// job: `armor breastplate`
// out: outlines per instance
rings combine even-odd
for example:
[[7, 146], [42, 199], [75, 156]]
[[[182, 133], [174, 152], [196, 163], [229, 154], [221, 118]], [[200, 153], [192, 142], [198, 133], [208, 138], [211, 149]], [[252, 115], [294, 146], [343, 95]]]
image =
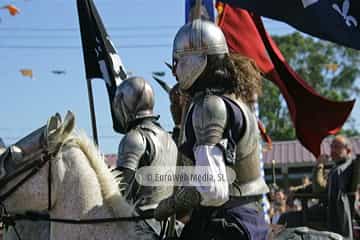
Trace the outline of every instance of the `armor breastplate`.
[[[269, 190], [261, 174], [259, 152], [260, 135], [257, 124], [257, 120], [253, 112], [249, 108], [248, 106], [241, 101], [226, 97], [224, 99], [228, 107], [228, 111], [232, 111], [235, 113], [241, 109], [246, 127], [244, 133], [240, 139], [235, 135], [231, 134], [236, 142], [236, 146], [235, 150], [236, 156], [235, 164], [230, 166], [236, 173], [236, 178], [230, 189], [230, 195], [239, 196], [247, 196], [267, 193]], [[236, 114], [234, 114], [234, 120], [236, 123]]]
[[[170, 134], [165, 131], [159, 126], [151, 122], [146, 122], [136, 127], [142, 134], [146, 140], [147, 144], [147, 149], [149, 149], [150, 154], [145, 154], [149, 159], [142, 158], [139, 164], [139, 168], [144, 166], [161, 167], [167, 167], [171, 168], [171, 171], [175, 171], [176, 167], [177, 159], [177, 147]], [[135, 196], [135, 201], [141, 199], [140, 204], [141, 206], [160, 203], [158, 202], [172, 195], [173, 191], [173, 186], [169, 185], [163, 186], [139, 186], [138, 190]]]

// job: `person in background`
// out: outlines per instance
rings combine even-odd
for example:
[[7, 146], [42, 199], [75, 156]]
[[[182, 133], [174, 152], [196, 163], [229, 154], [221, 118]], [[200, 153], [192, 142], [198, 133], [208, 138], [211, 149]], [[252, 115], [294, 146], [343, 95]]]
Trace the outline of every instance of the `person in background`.
[[302, 182], [300, 185], [294, 186], [292, 186], [288, 189], [292, 192], [311, 192], [312, 183], [309, 178], [308, 176], [305, 176], [301, 178]]
[[[330, 156], [325, 154], [320, 155], [313, 172], [313, 185], [314, 192], [327, 192], [327, 222], [328, 230], [342, 235], [348, 239], [353, 239], [352, 230], [352, 218], [351, 211], [352, 205], [349, 200], [348, 193], [351, 192], [351, 188], [353, 176], [353, 161], [351, 145], [349, 141], [345, 136], [337, 135], [332, 141], [330, 147]], [[324, 163], [331, 160], [334, 164], [329, 173], [326, 173]]]
[[277, 224], [279, 219], [281, 215], [287, 211], [287, 198], [283, 190], [281, 189], [280, 189], [276, 191], [275, 195], [274, 200], [272, 203], [273, 214], [271, 219], [271, 223], [273, 224]]

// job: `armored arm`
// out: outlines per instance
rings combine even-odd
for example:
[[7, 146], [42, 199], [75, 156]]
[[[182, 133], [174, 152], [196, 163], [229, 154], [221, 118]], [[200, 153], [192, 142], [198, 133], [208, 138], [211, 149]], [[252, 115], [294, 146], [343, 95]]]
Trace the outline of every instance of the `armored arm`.
[[[201, 175], [206, 174], [214, 177], [215, 181], [210, 183], [196, 185], [196, 188], [199, 192], [202, 198], [201, 205], [206, 206], [219, 206], [226, 202], [229, 198], [229, 185], [226, 176], [226, 169], [224, 157], [226, 153], [226, 139], [224, 139], [224, 133], [227, 120], [227, 111], [225, 103], [220, 97], [213, 95], [206, 95], [195, 102], [194, 112], [192, 116], [192, 120], [196, 139], [196, 143], [194, 147], [195, 167], [195, 174]], [[224, 181], [218, 181], [217, 176], [221, 175], [224, 176]]]
[[122, 180], [121, 182], [122, 186], [125, 185], [125, 190], [127, 191], [134, 178], [136, 170], [137, 170], [140, 160], [145, 152], [146, 148], [146, 141], [139, 131], [135, 130], [132, 130], [123, 138], [119, 146], [118, 152], [117, 167], [122, 173]]
[[[194, 110], [191, 118], [196, 140], [196, 144], [194, 147], [194, 154], [196, 167], [195, 173], [200, 174], [205, 174], [204, 169], [207, 169], [207, 174], [212, 175], [222, 174], [226, 176], [225, 162], [224, 155], [226, 148], [226, 139], [224, 139], [224, 133], [227, 122], [227, 109], [223, 99], [215, 95], [211, 95], [194, 100]], [[217, 206], [221, 205], [227, 201], [229, 197], [229, 184], [225, 176], [225, 181], [215, 181], [211, 184], [206, 186], [199, 185], [192, 187], [182, 188], [171, 197], [162, 201], [159, 205], [155, 212], [155, 218], [162, 220], [169, 216], [174, 212], [177, 212], [181, 209], [190, 209], [201, 204], [203, 206]]]
[[194, 110], [192, 117], [192, 121], [194, 129], [196, 140], [196, 145], [215, 145], [219, 143], [223, 137], [223, 135], [227, 121], [227, 110], [224, 101], [219, 97], [214, 95], [210, 95], [202, 98], [196, 99]]

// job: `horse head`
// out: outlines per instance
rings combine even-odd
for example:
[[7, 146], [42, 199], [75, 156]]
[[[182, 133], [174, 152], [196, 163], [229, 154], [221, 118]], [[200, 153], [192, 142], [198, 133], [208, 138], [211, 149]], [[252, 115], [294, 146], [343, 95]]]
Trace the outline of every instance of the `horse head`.
[[51, 184], [49, 174], [51, 163], [54, 159], [58, 158], [58, 154], [67, 139], [73, 130], [75, 125], [75, 120], [73, 112], [68, 112], [63, 122], [58, 113], [50, 117], [46, 124], [42, 127], [34, 131], [30, 134], [16, 143], [8, 147], [4, 153], [0, 155], [0, 203], [4, 204], [10, 211], [33, 210], [44, 210], [51, 205], [50, 201], [51, 197], [49, 189], [51, 189]]

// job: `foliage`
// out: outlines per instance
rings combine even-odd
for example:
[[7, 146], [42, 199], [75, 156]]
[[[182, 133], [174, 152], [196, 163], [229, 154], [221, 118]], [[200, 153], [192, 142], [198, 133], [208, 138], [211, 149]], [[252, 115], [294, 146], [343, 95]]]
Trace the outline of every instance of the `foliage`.
[[[349, 100], [360, 95], [360, 89], [356, 84], [356, 80], [360, 73], [359, 65], [360, 63], [360, 54], [358, 51], [328, 42], [314, 39], [315, 38], [307, 37], [297, 32], [292, 34], [281, 36], [274, 36], [273, 38], [278, 45], [289, 64], [321, 95], [329, 99], [337, 101]], [[269, 135], [275, 140], [284, 140], [295, 139], [295, 131], [292, 125], [286, 104], [277, 87], [269, 81], [264, 80], [263, 91], [263, 96], [259, 99], [260, 111], [260, 116], [266, 127]], [[348, 135], [359, 135], [359, 133], [355, 128], [355, 120], [350, 118], [347, 122], [344, 133]]]

